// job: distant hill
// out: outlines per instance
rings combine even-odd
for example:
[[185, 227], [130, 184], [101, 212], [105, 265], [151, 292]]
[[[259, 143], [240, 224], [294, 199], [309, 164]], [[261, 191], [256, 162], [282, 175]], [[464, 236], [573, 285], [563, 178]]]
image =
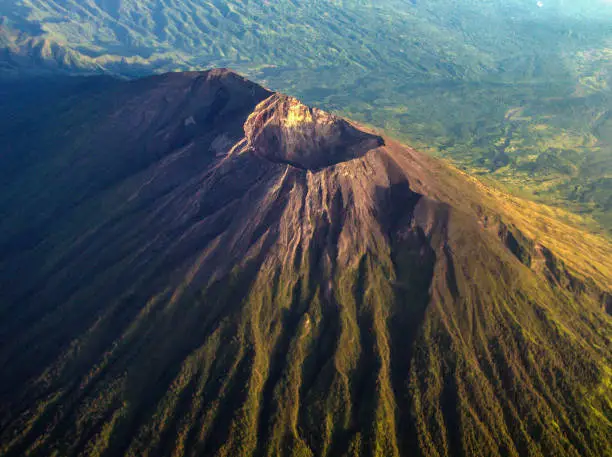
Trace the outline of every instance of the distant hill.
[[0, 173], [0, 454], [4, 456], [371, 456], [610, 457], [612, 437], [612, 243], [577, 228], [575, 216], [502, 193], [452, 167], [361, 125], [305, 105], [293, 97], [270, 91], [225, 69], [207, 72], [175, 73], [128, 81], [106, 77], [21, 79], [1, 85]]
[[[92, 61], [110, 71], [115, 71], [117, 61], [123, 58], [135, 58], [157, 70], [232, 64], [255, 70], [259, 67], [297, 68], [348, 67], [362, 71], [384, 66], [389, 72], [430, 77], [474, 76], [494, 68], [500, 57], [500, 48], [510, 55], [524, 48], [530, 37], [508, 35], [501, 43], [498, 34], [509, 28], [501, 11], [530, 16], [535, 6], [518, 10], [502, 4], [479, 2], [462, 6], [441, 2], [413, 3], [401, 1], [370, 2], [353, 0], [339, 2], [329, 1], [306, 3], [281, 0], [264, 2], [175, 0], [167, 3], [150, 0], [128, 1], [69, 1], [58, 2], [9, 0], [0, 7], [0, 15], [4, 17], [4, 29], [15, 55], [33, 54], [40, 56], [38, 66], [53, 65], [54, 56], [34, 49], [40, 40], [74, 54], [84, 69], [91, 69]], [[476, 24], [472, 19], [491, 16], [492, 23]]]
[[[521, 67], [523, 59], [571, 53], [579, 46], [599, 44], [606, 39], [612, 7], [604, 0], [574, 2], [546, 1], [540, 6], [532, 0], [451, 2], [447, 0], [421, 1], [386, 0], [375, 2], [362, 0], [322, 1], [309, 4], [287, 0], [272, 0], [263, 2], [174, 0], [167, 2], [148, 0], [89, 0], [85, 1], [7, 0], [0, 7], [2, 42], [15, 58], [30, 56], [32, 68], [65, 63], [65, 54], [71, 54], [73, 61], [69, 64], [91, 71], [93, 63], [109, 71], [130, 71], [120, 63], [124, 59], [152, 70], [166, 70], [229, 64], [253, 71], [265, 68], [291, 69], [296, 68], [312, 69], [349, 67], [353, 71], [366, 71], [381, 68], [394, 76], [418, 78], [471, 78], [502, 70], [507, 73], [514, 66]], [[558, 63], [549, 62], [555, 71], [564, 67]]]

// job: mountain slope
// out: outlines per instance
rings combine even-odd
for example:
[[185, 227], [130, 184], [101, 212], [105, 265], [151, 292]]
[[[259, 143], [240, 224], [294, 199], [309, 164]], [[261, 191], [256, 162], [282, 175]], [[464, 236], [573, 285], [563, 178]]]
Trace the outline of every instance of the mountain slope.
[[610, 456], [612, 435], [612, 322], [606, 312], [612, 289], [609, 242], [561, 223], [543, 207], [507, 197], [414, 150], [280, 94], [274, 94], [226, 70], [203, 73], [170, 74], [129, 82], [93, 78], [66, 90], [74, 97], [62, 96], [31, 117], [15, 115], [0, 131], [9, 148], [0, 158], [0, 370], [0, 452], [4, 455], [111, 455], [464, 456]]

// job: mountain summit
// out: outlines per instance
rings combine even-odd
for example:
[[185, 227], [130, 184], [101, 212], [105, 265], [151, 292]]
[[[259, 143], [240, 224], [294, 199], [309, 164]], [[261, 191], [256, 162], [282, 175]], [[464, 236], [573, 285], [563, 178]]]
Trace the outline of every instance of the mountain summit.
[[611, 456], [612, 435], [612, 321], [605, 311], [612, 289], [610, 242], [560, 222], [552, 210], [505, 195], [440, 162], [357, 125], [261, 87], [227, 70], [169, 74], [128, 82], [93, 77], [60, 89], [54, 102], [17, 117], [0, 134], [9, 148], [0, 158], [0, 370], [0, 455], [305, 456]]
[[365, 155], [369, 151], [385, 144], [382, 138], [360, 131], [344, 120], [318, 109], [305, 106], [296, 99], [279, 94], [275, 94], [257, 106], [245, 123], [245, 133], [248, 147], [257, 154], [274, 162], [287, 163], [302, 169], [315, 170], [333, 165]]

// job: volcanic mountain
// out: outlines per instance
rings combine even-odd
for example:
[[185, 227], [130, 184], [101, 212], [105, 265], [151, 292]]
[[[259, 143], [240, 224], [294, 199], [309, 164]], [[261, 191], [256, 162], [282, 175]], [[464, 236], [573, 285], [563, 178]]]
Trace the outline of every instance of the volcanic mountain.
[[88, 78], [53, 91], [53, 102], [33, 95], [30, 112], [15, 108], [0, 127], [0, 139], [6, 147], [0, 158], [0, 454], [4, 456], [377, 456], [612, 456], [612, 346], [610, 242], [561, 221], [556, 211], [503, 194], [443, 163], [360, 126], [261, 87], [225, 69], [206, 72], [167, 74], [134, 81]]

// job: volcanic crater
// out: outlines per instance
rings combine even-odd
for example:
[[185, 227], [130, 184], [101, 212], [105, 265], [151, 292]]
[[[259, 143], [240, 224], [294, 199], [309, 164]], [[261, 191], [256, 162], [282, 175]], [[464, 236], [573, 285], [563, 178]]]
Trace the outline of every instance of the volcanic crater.
[[294, 98], [281, 94], [274, 94], [259, 104], [245, 123], [245, 134], [249, 148], [258, 156], [273, 162], [288, 164], [297, 168], [314, 171], [343, 162], [364, 156], [367, 152], [385, 145], [383, 138], [357, 129], [345, 120], [318, 109], [306, 106]]

